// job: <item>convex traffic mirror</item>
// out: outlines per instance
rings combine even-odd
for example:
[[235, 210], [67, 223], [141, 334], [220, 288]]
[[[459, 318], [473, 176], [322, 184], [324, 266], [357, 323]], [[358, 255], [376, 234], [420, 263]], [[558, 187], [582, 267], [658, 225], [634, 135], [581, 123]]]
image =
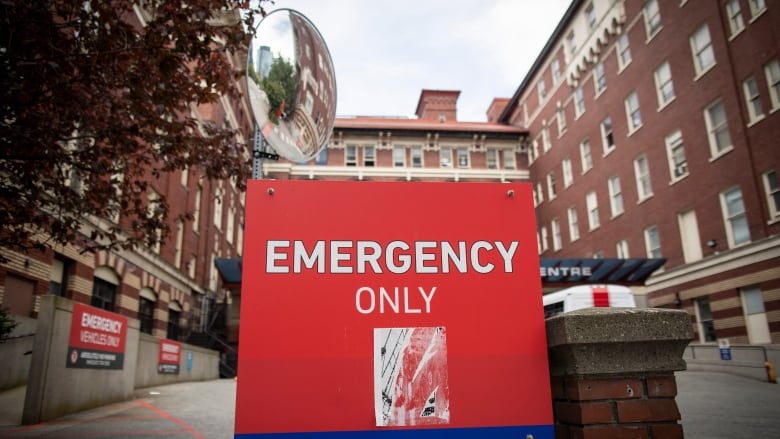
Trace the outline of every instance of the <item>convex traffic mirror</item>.
[[249, 50], [247, 78], [250, 105], [258, 128], [269, 145], [281, 156], [294, 162], [303, 162], [312, 159], [326, 145], [335, 121], [336, 103], [336, 86], [334, 69], [328, 49], [320, 33], [308, 19], [297, 11], [286, 9], [278, 9], [268, 14], [258, 25]]

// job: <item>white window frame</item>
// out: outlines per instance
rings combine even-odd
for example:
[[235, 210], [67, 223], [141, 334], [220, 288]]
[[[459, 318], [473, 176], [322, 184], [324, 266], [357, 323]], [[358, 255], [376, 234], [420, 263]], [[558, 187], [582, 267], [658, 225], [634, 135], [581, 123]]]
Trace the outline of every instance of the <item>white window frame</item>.
[[635, 177], [637, 189], [638, 203], [640, 203], [652, 197], [653, 195], [651, 177], [650, 178], [649, 161], [645, 155], [641, 155], [634, 160], [634, 165]]
[[557, 192], [555, 182], [555, 176], [553, 171], [551, 171], [547, 174], [546, 179], [547, 183], [548, 195], [549, 200], [554, 200], [557, 196]]
[[545, 123], [543, 124], [542, 133], [542, 147], [543, 153], [544, 153], [548, 152], [551, 148], [552, 147], [551, 143], [549, 126]]
[[600, 221], [598, 209], [598, 200], [597, 195], [595, 191], [589, 191], [586, 195], [586, 205], [588, 220], [589, 231], [592, 231], [600, 227]]
[[362, 163], [364, 167], [376, 167], [376, 147], [372, 145], [368, 145], [363, 147], [363, 159]]
[[648, 258], [662, 258], [662, 251], [660, 235], [658, 228], [655, 224], [644, 229], [644, 237], [646, 249], [646, 253]]
[[[733, 248], [751, 243], [750, 228], [745, 207], [743, 194], [739, 186], [735, 186], [720, 193], [721, 207], [729, 248]], [[730, 205], [729, 200], [731, 194], [738, 194], [738, 205]], [[737, 241], [737, 237], [736, 228], [740, 228], [740, 234], [745, 234], [747, 239]]]
[[598, 62], [594, 68], [594, 81], [595, 94], [597, 98], [606, 88], [606, 82], [605, 71], [604, 67], [603, 62]]
[[617, 217], [624, 212], [624, 204], [622, 194], [621, 186], [619, 177], [615, 175], [608, 178], [608, 188], [610, 200], [610, 206], [612, 217], [613, 218]]
[[503, 168], [507, 170], [513, 170], [517, 169], [516, 157], [514, 149], [503, 149], [502, 152]]
[[643, 7], [643, 15], [646, 33], [646, 37], [648, 42], [661, 31], [662, 27], [660, 11], [657, 0], [648, 0]]
[[471, 164], [470, 159], [470, 153], [468, 147], [459, 147], [456, 149], [457, 165], [458, 168], [470, 168]]
[[624, 32], [617, 40], [618, 64], [619, 68], [619, 72], [623, 71], [632, 61], [632, 57], [627, 33]]
[[765, 0], [749, 0], [749, 4], [751, 12], [751, 22], [757, 17], [762, 14], [766, 11], [766, 4]]
[[346, 145], [345, 148], [344, 161], [344, 165], [348, 167], [352, 167], [357, 166], [357, 154], [358, 149], [357, 145]]
[[574, 91], [575, 111], [575, 118], [578, 119], [581, 115], [585, 113], [586, 109], [584, 99], [584, 95], [582, 87], [578, 86]]
[[578, 49], [576, 43], [576, 38], [574, 30], [570, 30], [566, 37], [566, 44], [570, 58], [573, 59]]
[[730, 38], [733, 38], [743, 31], [745, 27], [744, 21], [742, 17], [739, 0], [728, 0], [725, 4], [727, 18], [730, 31]]
[[541, 229], [541, 251], [543, 252], [547, 250], [548, 248], [548, 234], [546, 226], [542, 226]]
[[568, 221], [570, 242], [575, 242], [580, 238], [580, 234], [577, 213], [575, 206], [570, 206], [567, 210], [567, 215]]
[[453, 149], [449, 147], [442, 147], [440, 150], [440, 167], [445, 168], [454, 168]]
[[540, 204], [545, 201], [544, 200], [544, 191], [543, 184], [541, 183], [537, 183], [535, 189], [536, 196], [538, 204]]
[[[692, 34], [689, 40], [695, 69], [695, 79], [697, 79], [713, 68], [717, 63], [712, 43], [711, 36], [708, 25], [704, 23]], [[705, 61], [711, 62], [705, 65]]]
[[754, 76], [751, 75], [743, 81], [742, 85], [745, 102], [746, 107], [748, 111], [749, 121], [749, 125], [755, 124], [765, 118], [765, 115], [761, 101], [757, 82]]
[[780, 61], [776, 58], [765, 64], [764, 69], [767, 85], [769, 92], [771, 105], [770, 112], [774, 112], [780, 109]]
[[768, 222], [773, 223], [780, 220], [780, 179], [776, 170], [773, 169], [764, 173], [762, 177], [770, 217]]
[[499, 168], [498, 150], [494, 148], [488, 148], [485, 153], [486, 155], [486, 165], [487, 169], [495, 170]]
[[624, 239], [616, 242], [616, 254], [617, 258], [627, 259], [629, 258], [628, 241]]
[[393, 167], [406, 167], [406, 146], [394, 146], [392, 154], [393, 163]]
[[561, 229], [559, 220], [556, 218], [551, 221], [551, 229], [553, 241], [553, 251], [557, 251], [561, 250], [562, 246]]
[[584, 174], [593, 168], [592, 149], [591, 151], [589, 140], [585, 138], [580, 144], [580, 156], [582, 168], [582, 174]]
[[573, 181], [573, 171], [571, 158], [567, 156], [562, 161], [562, 169], [564, 188], [567, 188], [572, 185]]
[[410, 163], [411, 167], [416, 168], [420, 168], [424, 167], [424, 156], [422, 146], [411, 146], [410, 149]]
[[558, 135], [559, 139], [566, 131], [567, 127], [567, 122], [565, 113], [565, 109], [559, 101], [557, 107], [557, 113], [556, 120], [557, 118]]
[[593, 2], [591, 2], [585, 7], [584, 13], [589, 29], [594, 29], [597, 24], [598, 18], [596, 15]]
[[542, 77], [537, 83], [537, 89], [538, 97], [540, 104], [543, 102], [546, 96], [546, 86], [545, 81]]
[[551, 63], [551, 67], [553, 82], [553, 86], [557, 85], [560, 81], [561, 80], [561, 76], [560, 61], [556, 58], [554, 59], [553, 59]]
[[659, 110], [665, 107], [674, 100], [676, 96], [674, 89], [670, 66], [667, 60], [663, 62], [654, 72], [654, 81], [655, 81]]
[[600, 124], [601, 139], [602, 139], [603, 156], [606, 156], [610, 153], [615, 150], [616, 146], [614, 136], [614, 129], [612, 121], [610, 116], [608, 115]]
[[688, 169], [683, 138], [680, 130], [676, 130], [665, 137], [665, 143], [669, 167], [670, 179], [673, 183], [682, 179], [688, 176]]
[[629, 136], [643, 126], [638, 96], [635, 90], [632, 93], [628, 95], [624, 101], [624, 103], [629, 131]]
[[[728, 124], [728, 117], [726, 113], [726, 109], [722, 99], [718, 99], [703, 110], [708, 136], [708, 140], [711, 156], [710, 160], [713, 160], [732, 150], [733, 145]], [[722, 135], [724, 131], [729, 143], [721, 146]], [[722, 113], [723, 117], [723, 121], [718, 121], [713, 117], [718, 113]]]

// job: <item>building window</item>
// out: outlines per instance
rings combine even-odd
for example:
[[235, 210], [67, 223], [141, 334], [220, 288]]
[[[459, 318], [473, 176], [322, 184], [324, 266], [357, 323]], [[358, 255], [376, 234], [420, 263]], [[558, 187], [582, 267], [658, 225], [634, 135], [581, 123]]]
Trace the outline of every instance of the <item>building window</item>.
[[515, 153], [513, 149], [504, 149], [502, 152], [504, 169], [511, 170], [516, 169], [516, 160]]
[[498, 169], [498, 153], [496, 149], [487, 149], [486, 152], [486, 156], [487, 168], [490, 169]]
[[171, 340], [178, 340], [180, 331], [179, 323], [181, 316], [181, 306], [177, 302], [173, 302], [169, 304], [168, 314], [167, 331], [167, 338]]
[[740, 288], [745, 318], [745, 324], [747, 331], [750, 344], [768, 344], [772, 342], [771, 335], [767, 318], [763, 295], [760, 288], [754, 287]]
[[770, 216], [770, 220], [773, 221], [780, 219], [780, 186], [778, 183], [777, 171], [771, 170], [763, 175], [764, 184]]
[[710, 33], [707, 24], [704, 24], [691, 36], [690, 41], [696, 74], [697, 77], [705, 73], [715, 65], [715, 58], [710, 37]]
[[422, 147], [418, 146], [410, 148], [411, 162], [411, 166], [414, 168], [421, 168], [423, 165], [423, 160]]
[[566, 41], [566, 45], [568, 48], [570, 56], [573, 58], [577, 51], [577, 49], [574, 31], [572, 30], [567, 34]]
[[561, 231], [560, 224], [558, 219], [553, 219], [551, 223], [552, 236], [553, 240], [553, 251], [559, 251], [562, 247]]
[[194, 233], [198, 233], [199, 225], [199, 220], [201, 204], [202, 194], [203, 193], [202, 188], [199, 184], [195, 195], [193, 217], [193, 222], [192, 227]]
[[91, 306], [113, 312], [115, 307], [115, 299], [119, 283], [119, 278], [113, 270], [107, 267], [98, 267], [94, 273], [93, 285], [91, 302]]
[[550, 137], [549, 128], [546, 124], [543, 124], [542, 133], [542, 147], [543, 153], [545, 153], [551, 149], [551, 144]]
[[154, 313], [156, 302], [156, 294], [148, 288], [142, 288], [139, 294], [139, 301], [138, 318], [140, 325], [140, 332], [152, 335], [151, 334], [153, 333]]
[[610, 205], [613, 218], [623, 213], [624, 209], [620, 181], [618, 176], [613, 176], [608, 179], [608, 186], [610, 198]]
[[675, 94], [672, 79], [670, 67], [668, 62], [663, 62], [655, 71], [654, 73], [659, 109], [664, 107], [675, 98]]
[[541, 229], [541, 251], [543, 252], [547, 250], [548, 249], [548, 245], [547, 243], [548, 239], [548, 235], [547, 228], [543, 226]]
[[750, 234], [748, 221], [740, 188], [736, 187], [721, 193], [721, 203], [728, 242], [730, 248], [745, 244], [750, 242]]
[[374, 167], [376, 159], [375, 154], [375, 146], [365, 146], [363, 152], [363, 166], [368, 167]]
[[695, 209], [691, 209], [678, 214], [678, 223], [680, 234], [680, 241], [685, 263], [691, 263], [702, 259], [703, 255], [701, 248], [701, 242]]
[[580, 145], [580, 154], [582, 166], [582, 172], [583, 174], [592, 168], [593, 164], [590, 145], [588, 140], [583, 140]]
[[349, 167], [357, 166], [357, 146], [353, 145], [347, 145], [345, 149], [345, 166], [351, 166]]
[[317, 165], [326, 165], [327, 163], [327, 159], [328, 153], [327, 155], [328, 147], [324, 147], [318, 151], [315, 161], [316, 166]]
[[568, 220], [570, 241], [573, 242], [579, 239], [580, 235], [579, 230], [578, 219], [576, 209], [574, 206], [568, 208], [567, 213]]
[[646, 157], [644, 155], [634, 160], [634, 166], [638, 197], [640, 202], [648, 198], [653, 195], [650, 178], [649, 165]]
[[457, 149], [457, 162], [459, 168], [470, 168], [470, 159], [469, 152], [467, 147], [461, 147]]
[[573, 179], [573, 175], [571, 159], [567, 157], [562, 160], [563, 177], [564, 187], [566, 188], [572, 185]]
[[639, 106], [638, 97], [636, 92], [632, 92], [624, 101], [626, 114], [628, 122], [629, 134], [634, 131], [641, 127], [642, 123], [641, 115]]
[[661, 258], [662, 256], [660, 238], [657, 226], [652, 226], [645, 229], [644, 234], [647, 253], [647, 258]]
[[536, 188], [536, 192], [539, 204], [540, 202], [541, 204], [544, 200], [544, 196], [543, 187], [542, 183], [537, 183]]
[[576, 87], [574, 95], [575, 101], [576, 117], [578, 117], [584, 113], [586, 109], [584, 99], [584, 95], [582, 87]]
[[213, 211], [213, 222], [217, 230], [222, 230], [223, 203], [224, 193], [223, 188], [217, 188], [215, 192], [214, 204]]
[[597, 97], [601, 92], [603, 92], [606, 87], [606, 82], [604, 66], [602, 62], [599, 62], [594, 69], [594, 79], [595, 93]]
[[184, 228], [185, 226], [183, 220], [176, 220], [176, 236], [175, 247], [174, 264], [177, 268], [181, 268], [182, 260], [183, 248]]
[[732, 37], [741, 32], [744, 28], [744, 23], [742, 18], [740, 5], [738, 0], [729, 0], [726, 4], [727, 15], [729, 23], [729, 27], [731, 32]]
[[440, 151], [440, 166], [443, 168], [453, 168], [453, 153], [452, 149], [447, 147], [443, 147]]
[[749, 116], [749, 123], [755, 123], [764, 118], [764, 114], [758, 90], [758, 83], [752, 75], [743, 82], [743, 91]]
[[769, 91], [771, 104], [771, 110], [774, 111], [780, 108], [780, 63], [776, 58], [765, 65], [764, 69]]
[[546, 88], [544, 79], [542, 79], [538, 81], [537, 86], [538, 98], [540, 102], [541, 103], [544, 99], [546, 95]]
[[670, 171], [671, 179], [672, 181], [676, 181], [688, 175], [687, 163], [685, 154], [684, 145], [681, 132], [678, 130], [666, 136], [665, 141]]
[[227, 219], [226, 228], [225, 238], [228, 243], [232, 244], [234, 240], [235, 230], [235, 208], [231, 206], [228, 210], [228, 215]]
[[649, 40], [661, 30], [661, 18], [657, 0], [649, 0], [645, 5], [643, 10], [644, 14], [644, 19], [647, 39]]
[[405, 152], [405, 147], [399, 146], [395, 146], [393, 149], [393, 167], [406, 167]]
[[602, 137], [603, 153], [605, 156], [614, 150], [615, 148], [613, 129], [611, 118], [610, 116], [607, 116], [602, 122], [600, 126], [601, 134]]
[[616, 253], [618, 258], [626, 259], [629, 258], [628, 243], [626, 240], [621, 240], [616, 243]]
[[180, 182], [183, 187], [187, 189], [189, 178], [189, 169], [186, 165], [185, 168], [181, 170]]
[[65, 297], [66, 296], [68, 272], [72, 263], [58, 255], [52, 260], [49, 285], [49, 294]]
[[565, 108], [558, 101], [557, 108], [557, 122], [559, 137], [565, 133], [567, 126], [567, 124], [565, 112]]
[[716, 342], [716, 337], [714, 323], [710, 306], [709, 299], [705, 297], [696, 300], [696, 312], [698, 320], [698, 329], [700, 342]]
[[626, 33], [623, 33], [618, 39], [617, 43], [618, 51], [618, 59], [619, 69], [622, 70], [624, 69], [631, 63], [632, 59], [631, 51], [630, 50], [628, 37]]
[[550, 172], [551, 173], [548, 173], [546, 179], [547, 177], [548, 196], [550, 200], [553, 200], [557, 195], [554, 172]]
[[553, 85], [559, 84], [561, 77], [560, 63], [557, 58], [552, 60], [551, 67], [553, 79]]
[[751, 16], [754, 18], [762, 13], [766, 10], [766, 5], [765, 0], [749, 0], [749, 3], [751, 12]]
[[589, 3], [585, 10], [585, 14], [588, 25], [590, 29], [596, 28], [595, 27], [597, 23], [597, 17], [595, 12], [593, 3]]
[[724, 104], [719, 100], [705, 109], [705, 120], [707, 128], [710, 148], [712, 158], [718, 157], [732, 148], [730, 136]]
[[597, 196], [595, 192], [591, 191], [586, 194], [586, 207], [588, 212], [588, 216], [589, 230], [593, 230], [599, 227], [600, 225]]

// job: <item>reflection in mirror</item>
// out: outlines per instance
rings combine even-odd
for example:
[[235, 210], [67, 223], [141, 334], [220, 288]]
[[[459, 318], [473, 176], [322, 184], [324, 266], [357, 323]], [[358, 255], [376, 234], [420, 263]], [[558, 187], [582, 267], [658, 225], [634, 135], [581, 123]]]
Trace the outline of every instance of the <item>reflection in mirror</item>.
[[259, 24], [249, 50], [247, 78], [250, 105], [258, 128], [269, 145], [281, 156], [295, 162], [303, 162], [312, 159], [326, 144], [335, 123], [336, 101], [336, 87], [334, 69], [328, 48], [315, 26], [304, 16], [296, 11], [288, 9], [279, 9], [268, 14]]

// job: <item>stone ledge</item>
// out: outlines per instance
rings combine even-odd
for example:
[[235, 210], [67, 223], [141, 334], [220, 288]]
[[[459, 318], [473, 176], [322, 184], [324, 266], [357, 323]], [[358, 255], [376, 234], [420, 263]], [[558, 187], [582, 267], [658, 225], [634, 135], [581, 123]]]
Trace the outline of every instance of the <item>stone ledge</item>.
[[574, 375], [603, 375], [642, 374], [683, 370], [687, 367], [682, 357], [685, 348], [693, 336], [689, 313], [679, 310], [620, 308], [587, 308], [552, 317], [546, 321], [551, 376]]

